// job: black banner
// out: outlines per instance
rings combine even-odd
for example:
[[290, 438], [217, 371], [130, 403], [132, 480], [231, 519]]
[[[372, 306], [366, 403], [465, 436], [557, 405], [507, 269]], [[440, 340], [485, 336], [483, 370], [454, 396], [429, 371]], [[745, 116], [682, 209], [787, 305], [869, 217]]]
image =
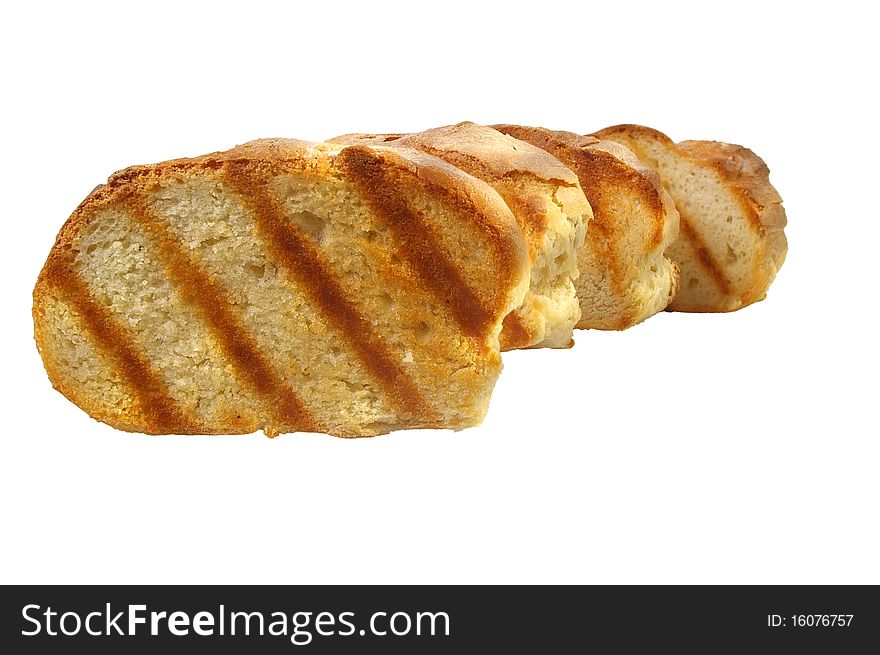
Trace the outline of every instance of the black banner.
[[636, 587], [458, 587], [376, 587], [218, 586], [184, 587], [23, 586], [2, 588], [2, 646], [5, 653], [59, 653], [64, 652], [115, 653], [146, 650], [168, 653], [212, 652], [225, 646], [247, 653], [342, 653], [346, 652], [429, 653], [470, 652], [479, 647], [494, 652], [574, 652], [600, 647], [606, 652], [712, 652], [745, 647], [752, 651], [853, 653], [880, 646], [880, 602], [876, 587], [805, 586], [785, 587]]

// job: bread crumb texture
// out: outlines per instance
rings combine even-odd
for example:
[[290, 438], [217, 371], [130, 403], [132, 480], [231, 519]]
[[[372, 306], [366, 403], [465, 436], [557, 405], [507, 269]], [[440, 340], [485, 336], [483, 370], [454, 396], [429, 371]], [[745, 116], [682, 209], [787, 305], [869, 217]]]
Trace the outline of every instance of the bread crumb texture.
[[680, 234], [668, 251], [681, 270], [681, 287], [670, 306], [673, 311], [722, 312], [736, 310], [763, 299], [770, 285], [784, 262], [787, 246], [784, 230], [786, 219], [781, 197], [770, 183], [768, 166], [755, 153], [741, 146], [711, 141], [687, 141], [676, 144], [665, 135], [653, 129], [632, 125], [622, 125], [601, 130], [596, 136], [618, 142], [632, 149], [644, 163], [657, 171], [664, 187], [672, 198], [680, 215], [681, 225]]
[[543, 149], [557, 158], [574, 172], [592, 209], [592, 215], [583, 246], [577, 250], [577, 264], [581, 274], [574, 280], [581, 311], [577, 328], [619, 330], [633, 326], [667, 307], [678, 287], [678, 269], [666, 255], [666, 250], [679, 233], [678, 214], [659, 182], [655, 173], [646, 167], [627, 149], [616, 144], [568, 132], [516, 125], [497, 125], [498, 130]]
[[577, 255], [583, 244], [592, 211], [575, 174], [554, 156], [540, 148], [489, 127], [465, 122], [410, 134], [349, 134], [329, 139], [332, 144], [366, 143], [413, 148], [440, 158], [492, 186], [506, 202], [517, 221], [527, 245], [532, 266], [529, 289], [521, 305], [508, 316], [501, 334], [502, 349], [554, 347], [565, 348], [572, 346], [572, 330], [582, 315], [574, 284], [579, 275]]
[[250, 143], [228, 152], [121, 171], [88, 197], [63, 227], [34, 290], [35, 339], [54, 386], [93, 417], [123, 430], [158, 433], [324, 432], [340, 436], [369, 436], [401, 428], [427, 427], [461, 429], [481, 422], [500, 368], [499, 335], [504, 317], [522, 302], [528, 287], [530, 266], [527, 249], [513, 215], [495, 190], [434, 158], [404, 149], [319, 147], [301, 142], [273, 140]]

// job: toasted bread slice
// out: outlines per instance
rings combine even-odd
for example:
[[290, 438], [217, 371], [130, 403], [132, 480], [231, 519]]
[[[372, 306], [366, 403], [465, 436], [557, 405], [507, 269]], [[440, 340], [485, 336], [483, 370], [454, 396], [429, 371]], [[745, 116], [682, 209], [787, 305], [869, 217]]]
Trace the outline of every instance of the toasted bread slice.
[[594, 136], [620, 143], [633, 150], [642, 161], [658, 171], [663, 184], [672, 196], [681, 217], [680, 236], [669, 251], [681, 269], [681, 288], [670, 306], [670, 310], [694, 312], [721, 312], [732, 311], [763, 299], [785, 258], [788, 246], [784, 232], [786, 220], [781, 198], [769, 181], [769, 170], [763, 160], [745, 147], [711, 141], [686, 141], [675, 144], [665, 134], [650, 128], [634, 125], [621, 125], [600, 130]]
[[501, 197], [490, 186], [427, 154], [402, 148], [319, 146], [291, 140], [264, 140], [205, 156], [131, 168], [115, 174], [78, 207], [61, 231], [34, 288], [35, 339], [53, 385], [93, 417], [123, 430], [154, 433], [324, 432], [340, 436], [369, 436], [400, 428], [464, 428], [481, 422], [501, 366], [498, 337], [504, 316], [521, 303], [528, 287], [530, 260], [517, 223]]
[[513, 125], [495, 125], [495, 129], [545, 150], [555, 156], [576, 173], [593, 211], [584, 246], [578, 254], [580, 277], [575, 281], [582, 312], [577, 328], [622, 330], [642, 321], [667, 307], [678, 287], [678, 272], [675, 264], [663, 254], [678, 234], [678, 216], [672, 201], [662, 187], [656, 173], [640, 163], [632, 153], [616, 144], [568, 132]]
[[374, 143], [415, 148], [438, 157], [493, 186], [507, 203], [520, 225], [528, 247], [532, 266], [530, 288], [522, 304], [505, 318], [501, 338], [502, 350], [535, 347], [565, 348], [572, 344], [572, 331], [581, 314], [573, 280], [578, 277], [577, 252], [581, 247], [592, 212], [575, 174], [547, 152], [484, 126], [464, 122], [459, 124], [411, 134], [350, 134], [330, 139], [334, 143]]

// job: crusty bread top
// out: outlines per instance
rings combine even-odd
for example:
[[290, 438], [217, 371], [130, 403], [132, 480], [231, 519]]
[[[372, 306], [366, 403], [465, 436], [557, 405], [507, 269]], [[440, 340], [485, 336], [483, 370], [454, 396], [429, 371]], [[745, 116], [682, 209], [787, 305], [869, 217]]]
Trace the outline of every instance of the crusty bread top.
[[[519, 179], [543, 182], [556, 186], [579, 188], [579, 181], [576, 174], [556, 158], [544, 150], [488, 127], [467, 122], [408, 134], [349, 134], [332, 138], [327, 142], [338, 144], [371, 143], [414, 148], [437, 157], [491, 184]], [[537, 210], [524, 200], [517, 203], [515, 214], [528, 235], [540, 237], [547, 227], [543, 212]], [[572, 196], [569, 210], [573, 213], [591, 215], [591, 210], [585, 199], [576, 207]], [[534, 260], [534, 242], [530, 241], [531, 255]], [[507, 197], [509, 205], [512, 197]]]
[[744, 207], [748, 207], [747, 214], [755, 225], [768, 232], [775, 232], [785, 244], [784, 233], [775, 231], [782, 230], [787, 224], [787, 219], [780, 194], [769, 182], [769, 168], [762, 158], [748, 148], [738, 145], [714, 141], [687, 140], [677, 143], [678, 149], [711, 166], [721, 174], [740, 199]]
[[[225, 152], [126, 169], [114, 175], [83, 202], [61, 229], [34, 290], [35, 338], [54, 386], [94, 416], [120, 428], [148, 432], [247, 432], [262, 427], [269, 435], [284, 431], [326, 431], [343, 436], [373, 434], [396, 427], [467, 427], [480, 419], [500, 365], [497, 339], [503, 317], [521, 301], [528, 285], [529, 259], [518, 225], [503, 200], [489, 186], [430, 155], [403, 148], [317, 146], [301, 141], [275, 139], [252, 142]], [[261, 349], [220, 280], [221, 276], [175, 235], [146, 200], [172, 185], [200, 181], [216, 186], [248, 207], [272, 263], [288, 273], [320, 319], [382, 393], [381, 402], [399, 410], [402, 422], [362, 425], [338, 409], [317, 417], [288, 370], [279, 369], [270, 349]], [[243, 408], [230, 405], [225, 419], [205, 425], [180, 409], [181, 397], [172, 398], [164, 374], [152, 364], [150, 348], [137, 347], [123, 315], [113, 315], [91, 294], [89, 281], [76, 270], [75, 261], [91, 256], [81, 239], [106, 211], [122, 215], [148, 237], [153, 257], [191, 305], [195, 320], [205, 324], [234, 375], [271, 410], [268, 423], [257, 423], [236, 414]], [[277, 179], [328, 180], [332, 177], [357, 187], [362, 201], [372, 206], [393, 239], [394, 252], [375, 246], [373, 250], [396, 272], [370, 271], [434, 299], [458, 326], [454, 339], [444, 346], [454, 364], [455, 376], [440, 359], [414, 362], [410, 353], [393, 352], [383, 333], [338, 270], [332, 270], [305, 233], [289, 220], [271, 187]], [[113, 373], [136, 399], [110, 416], [97, 409], [101, 399], [82, 394], [57, 365], [66, 345], [50, 325], [59, 302], [71, 308]], [[453, 258], [442, 234], [404, 200], [407, 193], [455, 210], [457, 225], [486, 245], [481, 257]], [[458, 403], [422, 387], [411, 377], [418, 368], [420, 381], [437, 380], [439, 388], [461, 399]], [[176, 317], [189, 314], [178, 307]]]
[[359, 134], [345, 135], [329, 140], [334, 143], [373, 142], [378, 145], [394, 142], [399, 145], [417, 146], [422, 150], [443, 158], [457, 166], [456, 160], [467, 164], [466, 168], [483, 169], [488, 177], [500, 178], [511, 175], [528, 174], [539, 180], [567, 186], [577, 186], [579, 182], [577, 176], [556, 158], [547, 156], [546, 151], [520, 142], [516, 139], [491, 128], [469, 122], [462, 122], [457, 124], [408, 134], [389, 134], [379, 135]]
[[[469, 218], [471, 227], [484, 234], [495, 250], [496, 279], [490, 284], [470, 285], [465, 282], [456, 264], [437, 246], [412, 257], [424, 282], [432, 286], [436, 293], [449, 296], [453, 312], [466, 334], [484, 339], [495, 330], [494, 316], [502, 317], [516, 306], [515, 298], [522, 299], [528, 284], [530, 265], [527, 248], [514, 217], [504, 201], [491, 187], [442, 160], [414, 149], [355, 145], [336, 149], [326, 145], [318, 148], [325, 152], [336, 153], [331, 161], [350, 179], [355, 179], [362, 193], [370, 197], [376, 212], [388, 214], [393, 203], [389, 191], [395, 187], [401, 177], [398, 171], [407, 171], [416, 177], [435, 196], [444, 198], [447, 204], [456, 208], [458, 215]], [[411, 233], [401, 233], [397, 236], [414, 248], [417, 242]], [[388, 225], [399, 225], [400, 212], [388, 216]]]
[[[672, 202], [664, 192], [658, 175], [654, 170], [646, 166], [631, 152], [619, 144], [592, 136], [545, 128], [513, 125], [493, 126], [500, 131], [529, 142], [555, 155], [573, 167], [575, 172], [581, 171], [586, 193], [591, 178], [624, 178], [619, 181], [640, 194], [643, 200], [651, 209], [652, 229], [648, 247], [657, 246], [662, 240], [668, 222], [665, 216]], [[595, 213], [596, 205], [612, 203], [614, 198], [592, 197], [588, 197]], [[603, 227], [598, 219], [593, 226], [601, 232]], [[612, 235], [601, 235], [604, 239]]]
[[787, 220], [779, 193], [769, 182], [769, 167], [757, 154], [744, 146], [709, 140], [686, 140], [677, 143], [660, 131], [642, 125], [625, 124], [605, 128], [591, 135], [600, 139], [623, 136], [628, 139], [649, 138], [659, 141], [676, 150], [681, 154], [696, 162], [712, 167], [729, 183], [731, 188], [740, 198], [746, 213], [755, 226], [764, 229], [778, 229], [786, 226]]
[[576, 257], [592, 212], [575, 173], [545, 150], [501, 133], [490, 127], [463, 121], [458, 124], [407, 134], [349, 134], [330, 139], [328, 143], [345, 144], [364, 143], [413, 148], [437, 157], [488, 183], [496, 189], [511, 208], [523, 231], [533, 265], [531, 289], [522, 306], [506, 318], [501, 336], [503, 349], [530, 347], [567, 347], [571, 345], [571, 330], [578, 318], [579, 308], [571, 280], [578, 276]]
[[[347, 175], [361, 179], [361, 187], [375, 190], [375, 176], [385, 167], [409, 171], [425, 185], [459, 208], [463, 216], [473, 216], [473, 225], [493, 237], [498, 255], [500, 289], [505, 281], [522, 277], [529, 266], [526, 246], [519, 233], [516, 222], [503, 200], [491, 188], [444, 161], [414, 149], [404, 148], [386, 148], [362, 145], [345, 147], [317, 144], [295, 139], [263, 139], [245, 143], [229, 150], [188, 158], [175, 159], [157, 164], [133, 166], [113, 174], [106, 184], [98, 186], [78, 207], [61, 229], [41, 275], [40, 279], [64, 268], [53, 265], [61, 258], [63, 262], [75, 234], [93, 218], [97, 210], [112, 204], [132, 192], [129, 185], [148, 186], [161, 176], [201, 169], [217, 170], [229, 165], [249, 168], [251, 178], [275, 175], [292, 167], [322, 175], [333, 169], [344, 169]], [[472, 320], [463, 306], [459, 311], [465, 323]]]
[[[576, 173], [594, 212], [580, 261], [582, 278], [577, 285], [584, 312], [578, 328], [625, 329], [666, 307], [677, 289], [677, 274], [662, 257], [666, 246], [676, 238], [678, 230], [678, 215], [656, 172], [646, 166], [628, 149], [616, 143], [578, 134], [539, 127], [512, 125], [495, 125], [495, 129], [544, 149], [555, 156]], [[654, 280], [645, 280], [650, 268], [658, 265]], [[621, 216], [621, 210], [629, 210], [627, 216]], [[640, 277], [647, 284], [635, 284]]]
[[[714, 141], [684, 141], [677, 143], [660, 131], [640, 125], [625, 124], [609, 127], [594, 133], [595, 137], [615, 140], [633, 149], [642, 160], [656, 168], [658, 163], [645, 149], [648, 144], [657, 144], [673, 155], [716, 174], [736, 202], [742, 215], [757, 237], [758, 246], [747, 255], [753, 259], [754, 272], [749, 282], [736, 288], [729, 278], [724, 259], [711, 251], [704, 237], [694, 224], [694, 217], [687, 215], [681, 205], [682, 223], [681, 240], [688, 241], [698, 255], [692, 259], [717, 286], [716, 298], [691, 297], [685, 287], [670, 308], [685, 311], [730, 311], [762, 299], [784, 260], [787, 249], [787, 242], [784, 231], [787, 221], [781, 197], [769, 180], [769, 169], [764, 161], [752, 151], [742, 146]], [[703, 220], [719, 222], [727, 218], [704, 216]]]

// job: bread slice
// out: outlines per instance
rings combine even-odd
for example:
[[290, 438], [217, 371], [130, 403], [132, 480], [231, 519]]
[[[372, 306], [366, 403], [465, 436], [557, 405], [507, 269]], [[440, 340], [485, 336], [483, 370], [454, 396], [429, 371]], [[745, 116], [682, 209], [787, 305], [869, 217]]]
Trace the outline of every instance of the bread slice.
[[438, 157], [493, 186], [507, 203], [519, 223], [528, 246], [532, 267], [530, 287], [522, 304], [505, 318], [501, 338], [502, 350], [533, 347], [565, 348], [572, 344], [572, 332], [581, 315], [573, 280], [578, 276], [577, 253], [581, 246], [592, 212], [574, 173], [545, 151], [505, 135], [489, 127], [464, 122], [459, 124], [411, 134], [350, 134], [330, 139], [335, 143], [377, 143], [415, 148]]
[[599, 131], [594, 136], [623, 144], [633, 150], [642, 161], [658, 171], [663, 184], [671, 195], [681, 216], [680, 237], [668, 251], [681, 268], [682, 284], [670, 310], [695, 312], [723, 312], [735, 310], [763, 299], [785, 258], [788, 246], [784, 232], [786, 220], [781, 198], [769, 181], [769, 170], [764, 162], [750, 150], [741, 146], [711, 141], [687, 141], [676, 143], [660, 131], [637, 125], [620, 125]]
[[576, 173], [593, 212], [585, 243], [578, 255], [580, 276], [575, 283], [583, 314], [576, 327], [612, 330], [622, 330], [640, 322], [667, 307], [678, 287], [678, 268], [664, 253], [678, 235], [678, 216], [672, 201], [662, 187], [656, 173], [641, 163], [631, 152], [617, 144], [568, 132], [516, 125], [495, 125], [495, 129], [545, 150], [555, 156]]
[[93, 417], [123, 430], [154, 433], [322, 432], [345, 437], [373, 435], [400, 428], [463, 428], [481, 422], [501, 366], [498, 337], [503, 318], [522, 301], [528, 286], [530, 260], [517, 224], [503, 200], [491, 187], [434, 157], [402, 148], [319, 146], [293, 140], [263, 140], [227, 152], [126, 169], [95, 190], [64, 225], [35, 286], [33, 307], [36, 342], [53, 385]]

